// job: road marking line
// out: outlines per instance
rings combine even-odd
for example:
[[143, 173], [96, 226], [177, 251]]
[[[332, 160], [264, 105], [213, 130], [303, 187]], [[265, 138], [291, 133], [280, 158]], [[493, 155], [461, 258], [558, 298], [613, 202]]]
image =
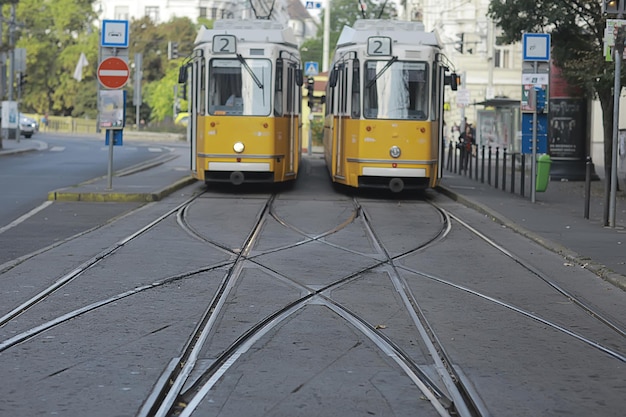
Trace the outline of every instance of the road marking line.
[[53, 203], [53, 201], [46, 201], [41, 205], [20, 217], [4, 227], [0, 228], [0, 234], [18, 225]]

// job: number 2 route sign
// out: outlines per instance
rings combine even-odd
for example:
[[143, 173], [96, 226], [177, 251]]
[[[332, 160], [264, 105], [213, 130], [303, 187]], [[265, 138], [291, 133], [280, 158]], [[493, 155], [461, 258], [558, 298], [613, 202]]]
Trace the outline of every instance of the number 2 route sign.
[[112, 89], [118, 89], [125, 85], [129, 78], [130, 72], [128, 65], [123, 59], [116, 57], [110, 57], [103, 60], [98, 66], [97, 75], [99, 82], [105, 87]]

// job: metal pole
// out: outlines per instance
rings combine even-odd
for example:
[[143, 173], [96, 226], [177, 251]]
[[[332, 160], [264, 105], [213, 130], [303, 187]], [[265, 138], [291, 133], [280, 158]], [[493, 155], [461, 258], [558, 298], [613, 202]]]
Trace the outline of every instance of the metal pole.
[[586, 165], [585, 188], [585, 197], [584, 218], [589, 220], [590, 203], [591, 169], [591, 162], [592, 160], [590, 156], [587, 156], [586, 161]]
[[[536, 95], [534, 95], [533, 110], [532, 142], [531, 147], [532, 151], [531, 170], [531, 202], [534, 203], [536, 202], [536, 180], [537, 168], [536, 164], [537, 144], [537, 110]], [[538, 64], [536, 60], [533, 64], [535, 75], [538, 71]], [[532, 88], [534, 89], [534, 85]]]
[[[618, 34], [614, 48], [615, 71], [614, 82], [614, 100], [612, 150], [610, 184], [609, 220], [609, 226], [615, 228], [616, 204], [617, 178], [617, 159], [618, 141], [619, 119], [619, 104], [621, 88], [620, 78], [621, 70], [621, 63], [624, 44], [624, 40], [623, 28], [619, 26]], [[623, 18], [620, 12], [618, 19]]]
[[107, 183], [107, 189], [110, 190], [112, 189], [113, 164], [113, 151], [115, 131], [107, 128], [106, 132], [106, 136], [109, 140], [108, 164]]
[[329, 70], [329, 59], [330, 49], [329, 45], [330, 41], [329, 39], [330, 33], [330, 16], [331, 0], [326, 0], [326, 7], [324, 11], [324, 22], [323, 45], [322, 69], [325, 72]]
[[[9, 25], [9, 37], [10, 59], [10, 71], [9, 75], [8, 98], [11, 103], [13, 100], [13, 87], [15, 71], [15, 58], [14, 37], [16, 14], [16, 5], [12, 3], [11, 8], [11, 19]], [[15, 138], [16, 142], [20, 143], [20, 134], [19, 127], [20, 129], [19, 107], [17, 110], [17, 125], [15, 130], [16, 134]]]

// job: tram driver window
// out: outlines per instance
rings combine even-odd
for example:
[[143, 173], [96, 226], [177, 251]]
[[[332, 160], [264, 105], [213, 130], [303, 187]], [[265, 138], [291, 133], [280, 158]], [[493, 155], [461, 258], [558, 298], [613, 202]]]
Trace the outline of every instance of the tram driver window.
[[428, 98], [427, 67], [426, 63], [398, 61], [386, 67], [386, 61], [369, 61], [366, 66], [363, 115], [367, 118], [392, 119], [403, 119], [426, 120], [428, 115]]

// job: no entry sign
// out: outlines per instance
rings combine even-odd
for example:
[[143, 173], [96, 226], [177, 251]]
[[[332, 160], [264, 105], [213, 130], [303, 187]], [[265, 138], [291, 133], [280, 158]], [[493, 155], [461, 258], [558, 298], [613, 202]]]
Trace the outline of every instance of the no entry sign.
[[97, 74], [99, 82], [105, 87], [112, 89], [118, 89], [125, 85], [129, 78], [130, 72], [128, 65], [123, 59], [116, 57], [110, 57], [103, 60], [98, 67]]

